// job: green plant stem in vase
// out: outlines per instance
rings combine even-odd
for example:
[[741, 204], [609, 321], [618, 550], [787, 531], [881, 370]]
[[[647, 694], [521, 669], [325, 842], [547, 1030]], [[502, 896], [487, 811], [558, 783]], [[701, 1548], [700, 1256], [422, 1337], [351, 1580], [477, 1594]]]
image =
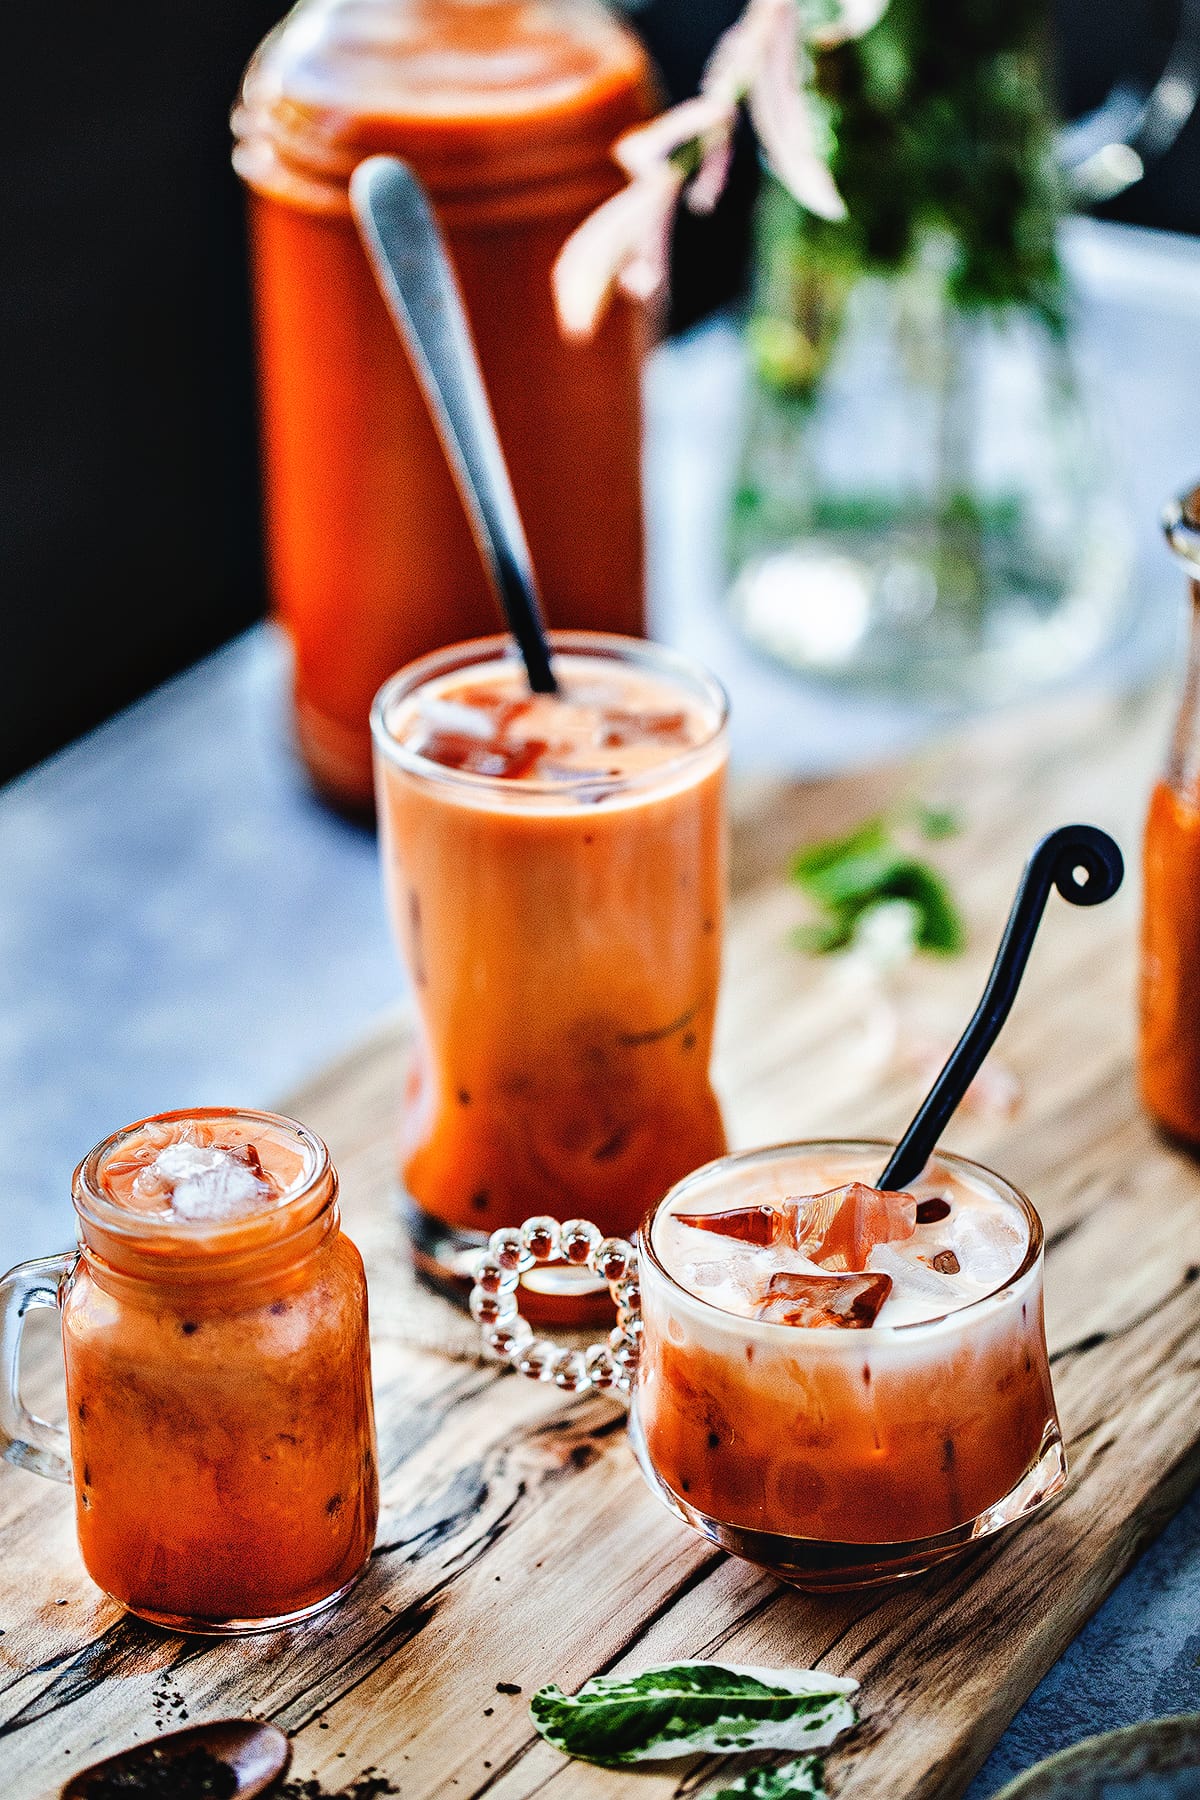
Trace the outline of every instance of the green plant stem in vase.
[[1055, 162], [1045, 75], [1046, 12], [1043, 0], [972, 0], [948, 13], [930, 0], [895, 0], [865, 36], [816, 54], [816, 82], [831, 171], [847, 207], [845, 219], [817, 218], [768, 176], [759, 205], [757, 276], [747, 339], [752, 384], [730, 529], [731, 605], [746, 636], [780, 660], [828, 678], [953, 703], [1014, 696], [1062, 677], [1096, 655], [1123, 619], [1127, 554], [1125, 517], [1072, 367], [1069, 297], [1056, 246], [1066, 192]]

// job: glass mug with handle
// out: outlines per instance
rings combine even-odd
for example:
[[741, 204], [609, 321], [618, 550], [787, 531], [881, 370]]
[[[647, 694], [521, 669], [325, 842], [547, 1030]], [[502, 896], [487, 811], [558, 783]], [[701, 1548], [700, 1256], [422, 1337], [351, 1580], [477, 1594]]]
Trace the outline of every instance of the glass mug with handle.
[[[131, 1612], [169, 1628], [221, 1636], [295, 1623], [335, 1603], [360, 1576], [374, 1543], [378, 1495], [364, 1269], [358, 1251], [340, 1229], [337, 1176], [323, 1141], [295, 1121], [260, 1111], [205, 1108], [150, 1117], [104, 1140], [78, 1165], [72, 1186], [80, 1240], [76, 1251], [19, 1265], [0, 1281], [0, 1441], [9, 1462], [74, 1486], [79, 1544], [86, 1569], [98, 1586]], [[66, 1430], [31, 1414], [20, 1397], [21, 1340], [27, 1311], [43, 1305], [60, 1309], [68, 1414]]]
[[[886, 1144], [816, 1141], [748, 1151], [713, 1161], [678, 1183], [644, 1218], [635, 1244], [602, 1236], [590, 1222], [539, 1217], [495, 1234], [479, 1263], [470, 1305], [491, 1350], [527, 1375], [574, 1393], [592, 1388], [630, 1396], [630, 1440], [646, 1482], [675, 1515], [726, 1549], [805, 1589], [873, 1585], [916, 1574], [1036, 1510], [1064, 1488], [1066, 1465], [1051, 1386], [1042, 1311], [1043, 1231], [1030, 1201], [1001, 1177], [961, 1157], [939, 1153], [907, 1195], [881, 1195], [868, 1185], [888, 1156]], [[519, 1312], [517, 1284], [523, 1269], [557, 1254], [591, 1268], [608, 1282], [619, 1312], [611, 1340], [582, 1351], [537, 1338]]]

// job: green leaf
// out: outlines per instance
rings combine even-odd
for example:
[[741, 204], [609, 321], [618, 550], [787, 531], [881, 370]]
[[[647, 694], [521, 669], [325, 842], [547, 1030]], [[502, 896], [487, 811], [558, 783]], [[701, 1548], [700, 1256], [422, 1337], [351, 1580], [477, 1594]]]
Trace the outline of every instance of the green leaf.
[[870, 853], [887, 845], [889, 833], [886, 821], [881, 816], [868, 821], [848, 835], [821, 841], [798, 852], [792, 861], [791, 877], [802, 885], [806, 885], [843, 861]]
[[[956, 954], [966, 941], [962, 921], [948, 885], [931, 866], [908, 852], [893, 835], [886, 819], [873, 818], [850, 834], [811, 845], [794, 855], [790, 874], [824, 915], [819, 921], [799, 928], [793, 938], [798, 948], [823, 955], [845, 948], [875, 911], [888, 903], [903, 902], [912, 909], [914, 920], [913, 941], [917, 948], [939, 954]], [[958, 828], [956, 818], [945, 810], [922, 809], [919, 816], [927, 836], [946, 836]]]
[[825, 1748], [858, 1717], [848, 1697], [858, 1685], [852, 1680], [815, 1671], [775, 1670], [697, 1661], [686, 1661], [652, 1668], [637, 1676], [596, 1677], [570, 1697], [552, 1683], [533, 1695], [530, 1710], [537, 1731], [564, 1754], [596, 1762], [617, 1764], [696, 1753], [724, 1753], [754, 1750], [815, 1750]]
[[965, 932], [956, 906], [946, 883], [927, 865], [911, 859], [902, 873], [888, 888], [889, 897], [906, 899], [912, 903], [918, 914], [917, 944], [920, 948], [943, 954], [956, 954], [964, 947]]
[[894, 844], [847, 855], [805, 879], [803, 885], [813, 898], [826, 906], [837, 907], [860, 901], [868, 901], [896, 891], [893, 884], [904, 876], [910, 860]]
[[825, 1800], [826, 1792], [824, 1784], [822, 1763], [818, 1757], [805, 1756], [774, 1768], [757, 1768], [737, 1777], [731, 1783], [703, 1796], [703, 1800]]

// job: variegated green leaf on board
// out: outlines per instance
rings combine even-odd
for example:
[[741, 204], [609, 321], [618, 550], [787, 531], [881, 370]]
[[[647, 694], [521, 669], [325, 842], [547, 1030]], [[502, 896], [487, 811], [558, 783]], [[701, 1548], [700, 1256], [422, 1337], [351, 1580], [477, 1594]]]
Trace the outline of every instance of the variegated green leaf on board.
[[773, 1768], [755, 1768], [730, 1780], [726, 1778], [716, 1789], [704, 1791], [700, 1800], [826, 1800], [822, 1763], [819, 1757], [805, 1756]]
[[1200, 1791], [1200, 1714], [1185, 1714], [1153, 1720], [1084, 1740], [1047, 1759], [1006, 1786], [994, 1800], [1195, 1800]]
[[538, 1690], [529, 1706], [535, 1726], [544, 1738], [565, 1754], [601, 1763], [626, 1763], [698, 1753], [725, 1753], [760, 1750], [820, 1750], [855, 1723], [857, 1715], [848, 1696], [858, 1687], [853, 1680], [816, 1671], [769, 1669], [696, 1661], [685, 1661], [651, 1668], [636, 1676], [595, 1677], [571, 1697], [553, 1684]]

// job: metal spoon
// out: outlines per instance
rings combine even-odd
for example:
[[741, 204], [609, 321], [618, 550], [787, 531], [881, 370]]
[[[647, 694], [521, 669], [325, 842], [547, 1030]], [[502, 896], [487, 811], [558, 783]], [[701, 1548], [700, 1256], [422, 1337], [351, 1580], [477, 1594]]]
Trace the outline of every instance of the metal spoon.
[[557, 689], [528, 547], [458, 284], [425, 191], [411, 169], [395, 157], [376, 155], [357, 165], [350, 182], [351, 207], [392, 319], [405, 344], [458, 485], [479, 547], [523, 658], [532, 692], [554, 693]]
[[201, 1749], [231, 1769], [237, 1782], [230, 1800], [246, 1800], [263, 1793], [285, 1774], [291, 1759], [291, 1744], [283, 1732], [273, 1725], [253, 1720], [221, 1720], [190, 1727], [129, 1748], [76, 1773], [62, 1789], [62, 1800], [89, 1800], [94, 1784], [104, 1777], [113, 1778], [140, 1768], [163, 1768], [188, 1751]]

